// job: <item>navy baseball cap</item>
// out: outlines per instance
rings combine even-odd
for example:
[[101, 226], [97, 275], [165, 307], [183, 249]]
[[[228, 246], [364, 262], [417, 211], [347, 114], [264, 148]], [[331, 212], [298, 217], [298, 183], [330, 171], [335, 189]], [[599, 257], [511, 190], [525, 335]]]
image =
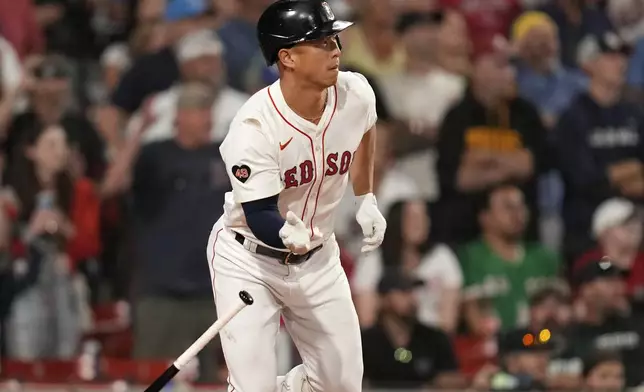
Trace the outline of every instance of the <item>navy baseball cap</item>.
[[200, 16], [208, 11], [208, 3], [204, 0], [169, 0], [166, 6], [165, 13], [165, 19], [167, 22], [171, 22]]
[[425, 284], [422, 280], [412, 278], [406, 275], [398, 268], [391, 267], [384, 270], [383, 275], [378, 285], [378, 292], [383, 295], [393, 291], [410, 291]]

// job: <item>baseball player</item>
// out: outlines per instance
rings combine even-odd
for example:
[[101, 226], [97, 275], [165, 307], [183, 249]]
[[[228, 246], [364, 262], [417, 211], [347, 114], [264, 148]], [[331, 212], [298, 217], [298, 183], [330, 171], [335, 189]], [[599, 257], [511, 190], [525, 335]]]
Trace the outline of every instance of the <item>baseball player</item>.
[[[277, 64], [281, 79], [252, 96], [237, 114], [220, 149], [233, 189], [226, 197], [223, 215], [213, 227], [207, 250], [217, 310], [220, 315], [225, 314], [238, 303], [238, 291], [246, 290], [255, 298], [255, 304], [237, 315], [221, 332], [221, 340], [229, 372], [229, 392], [270, 392], [288, 390], [294, 392], [361, 392], [363, 369], [360, 330], [347, 279], [340, 263], [338, 246], [333, 231], [335, 210], [344, 194], [350, 177], [359, 205], [356, 218], [365, 235], [363, 251], [372, 251], [381, 244], [387, 223], [378, 209], [373, 191], [376, 110], [374, 93], [364, 77], [357, 73], [339, 72], [340, 44], [337, 34], [350, 26], [351, 22], [336, 20], [328, 3], [317, 0], [278, 0], [267, 8], [258, 21], [258, 39], [268, 65]], [[277, 377], [275, 347], [281, 316], [304, 362], [282, 377]]]

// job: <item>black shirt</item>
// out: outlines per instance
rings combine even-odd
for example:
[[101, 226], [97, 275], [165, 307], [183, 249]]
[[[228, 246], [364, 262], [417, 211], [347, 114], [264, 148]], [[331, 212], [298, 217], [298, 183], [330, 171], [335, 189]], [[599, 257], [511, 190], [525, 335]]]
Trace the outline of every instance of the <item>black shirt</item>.
[[476, 238], [479, 232], [475, 199], [480, 196], [479, 192], [464, 193], [457, 189], [457, 177], [463, 154], [470, 149], [482, 149], [496, 151], [509, 151], [525, 148], [532, 153], [534, 161], [534, 174], [530, 179], [519, 185], [524, 193], [526, 202], [531, 212], [530, 225], [528, 229], [528, 238], [537, 239], [538, 212], [537, 207], [537, 173], [545, 171], [548, 160], [548, 151], [545, 130], [540, 119], [537, 109], [529, 102], [520, 98], [514, 99], [507, 104], [507, 117], [509, 124], [502, 124], [504, 120], [502, 115], [494, 116], [499, 118], [494, 120], [492, 114], [477, 101], [469, 89], [464, 98], [447, 113], [440, 129], [437, 151], [439, 155], [436, 167], [440, 185], [440, 199], [432, 209], [432, 217], [434, 225], [434, 240], [441, 242], [463, 242]]
[[609, 107], [601, 107], [587, 94], [580, 95], [562, 115], [557, 126], [553, 132], [559, 165], [566, 188], [563, 217], [567, 230], [587, 235], [591, 222], [593, 212], [600, 203], [606, 199], [618, 195], [618, 190], [611, 187], [607, 175], [607, 170], [610, 165], [626, 159], [636, 159], [642, 161], [644, 157], [644, 118], [634, 105], [621, 102]]
[[445, 372], [453, 372], [458, 370], [457, 361], [448, 336], [440, 330], [416, 323], [413, 328], [409, 344], [405, 347], [398, 348], [393, 346], [384, 329], [379, 324], [362, 332], [362, 339], [364, 363], [364, 378], [369, 381], [369, 386], [375, 388], [414, 388], [426, 386], [439, 374]]
[[43, 28], [48, 53], [59, 53], [74, 58], [95, 59], [100, 54], [95, 47], [95, 38], [94, 31], [92, 27], [92, 14], [93, 10], [89, 3], [72, 0], [34, 0], [35, 6], [54, 5], [61, 8], [62, 14], [60, 18], [47, 26]]
[[583, 360], [599, 352], [616, 352], [621, 354], [625, 368], [627, 386], [634, 387], [644, 382], [644, 344], [642, 340], [642, 325], [633, 318], [629, 317], [614, 316], [608, 319], [600, 325], [580, 324], [573, 325], [566, 334], [566, 345], [558, 361], [565, 364], [565, 360], [574, 361]]
[[205, 249], [212, 226], [222, 214], [225, 193], [231, 189], [224, 163], [219, 152], [219, 145], [213, 143], [194, 150], [185, 150], [173, 140], [150, 143], [143, 147], [134, 169], [133, 187], [134, 227], [135, 233], [134, 244], [138, 266], [136, 275], [138, 295], [201, 296], [209, 298], [212, 294], [209, 270], [205, 254]]
[[173, 48], [169, 47], [155, 53], [146, 55], [139, 58], [129, 70], [124, 74], [114, 92], [112, 98], [112, 103], [124, 111], [130, 114], [134, 113], [142, 104], [147, 97], [151, 95], [165, 90], [171, 87], [180, 77], [179, 67]]

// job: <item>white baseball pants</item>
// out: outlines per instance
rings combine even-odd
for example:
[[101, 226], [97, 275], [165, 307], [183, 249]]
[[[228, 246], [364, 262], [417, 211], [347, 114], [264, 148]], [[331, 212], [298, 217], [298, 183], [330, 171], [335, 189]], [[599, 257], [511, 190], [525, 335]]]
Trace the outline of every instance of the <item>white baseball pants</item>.
[[[360, 392], [362, 388], [363, 365], [360, 329], [347, 278], [340, 263], [338, 245], [333, 237], [307, 261], [299, 265], [282, 266], [277, 260], [252, 253], [235, 240], [233, 232], [224, 228], [221, 220], [214, 225], [210, 236], [207, 252], [218, 314], [225, 314], [239, 302], [239, 290], [247, 290], [255, 300], [254, 304], [244, 309], [221, 331], [222, 346], [229, 371], [229, 392], [280, 392], [277, 380], [276, 341], [281, 316], [303, 360], [303, 365], [294, 368], [285, 379], [285, 383], [301, 384], [283, 386], [293, 392]], [[295, 376], [303, 372], [304, 385]]]

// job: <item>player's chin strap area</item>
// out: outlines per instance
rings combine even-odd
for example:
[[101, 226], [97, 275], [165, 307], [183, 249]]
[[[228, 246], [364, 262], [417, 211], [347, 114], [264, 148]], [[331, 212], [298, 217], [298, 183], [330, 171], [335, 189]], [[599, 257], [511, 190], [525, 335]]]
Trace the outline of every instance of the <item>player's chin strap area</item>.
[[299, 255], [289, 252], [280, 251], [266, 247], [251, 241], [239, 233], [235, 233], [235, 240], [241, 244], [244, 248], [253, 253], [277, 259], [281, 264], [288, 265], [297, 265], [305, 262], [308, 260], [324, 246], [322, 245], [318, 246], [305, 254]]

